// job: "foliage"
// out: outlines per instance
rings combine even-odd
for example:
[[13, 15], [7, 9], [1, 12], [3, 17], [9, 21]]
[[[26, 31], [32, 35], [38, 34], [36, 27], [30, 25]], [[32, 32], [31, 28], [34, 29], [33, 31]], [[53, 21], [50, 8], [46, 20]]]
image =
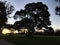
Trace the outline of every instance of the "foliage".
[[9, 3], [6, 2], [5, 4], [6, 8], [6, 11], [7, 15], [11, 14], [15, 9], [14, 10], [14, 6]]
[[59, 15], [60, 17], [60, 0], [56, 0], [54, 1], [58, 2], [58, 6], [55, 7], [55, 11], [56, 15]]
[[[10, 3], [6, 4], [6, 1], [0, 1], [0, 31], [2, 27], [4, 27], [7, 21], [7, 15], [11, 14], [14, 9], [13, 6], [11, 5], [10, 6], [8, 5]], [[1, 32], [1, 31], [0, 32]]]
[[13, 24], [15, 25], [6, 24], [7, 20], [7, 16], [13, 12], [14, 10], [14, 6], [13, 5], [9, 5], [11, 4], [6, 2], [7, 1], [2, 2], [4, 1], [0, 1], [0, 29], [3, 28], [7, 28], [11, 29], [11, 28], [19, 30], [24, 27], [25, 28], [29, 29], [28, 30], [28, 37], [30, 34], [30, 37], [32, 33], [33, 34], [35, 30], [34, 27], [37, 27], [41, 29], [44, 27], [44, 28], [49, 30], [50, 34], [51, 33], [53, 32], [53, 28], [49, 26], [51, 25], [50, 17], [50, 14], [48, 10], [48, 7], [44, 4], [41, 2], [34, 3], [36, 2], [26, 4], [24, 7], [26, 9], [21, 9], [20, 11], [16, 11], [15, 16], [14, 14], [14, 19], [15, 19], [19, 18], [20, 20], [21, 21], [17, 21]]
[[60, 0], [56, 0], [54, 1], [60, 2]]
[[56, 14], [60, 16], [60, 7], [58, 6], [55, 8]]
[[[16, 22], [13, 24], [17, 26], [17, 27], [21, 26], [20, 27], [25, 27], [29, 29], [30, 35], [32, 31], [33, 33], [34, 31], [34, 27], [36, 27], [36, 26], [41, 29], [44, 27], [46, 29], [50, 30], [49, 25], [50, 27], [51, 23], [49, 16], [50, 18], [49, 10], [48, 12], [48, 7], [44, 4], [41, 2], [34, 3], [33, 1], [33, 3], [29, 3], [24, 6], [25, 9], [23, 10], [22, 8], [21, 10], [16, 12], [14, 16], [15, 20], [16, 19], [19, 17], [20, 19], [21, 20]], [[18, 17], [16, 17], [17, 15]], [[21, 28], [17, 28], [19, 29]], [[53, 33], [53, 30], [52, 31]]]

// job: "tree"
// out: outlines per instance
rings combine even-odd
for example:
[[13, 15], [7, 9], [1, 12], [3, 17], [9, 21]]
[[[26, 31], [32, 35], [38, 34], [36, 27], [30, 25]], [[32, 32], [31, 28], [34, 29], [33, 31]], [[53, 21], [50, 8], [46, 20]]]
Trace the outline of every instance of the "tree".
[[60, 3], [60, 0], [55, 0], [55, 1]]
[[[6, 5], [6, 1], [2, 2], [4, 1], [0, 1], [0, 31], [1, 33], [1, 28], [4, 27], [7, 21], [7, 15], [12, 13], [8, 13], [13, 11], [12, 10], [12, 8], [11, 7], [14, 7], [12, 6], [8, 7], [8, 5]], [[9, 7], [10, 8], [11, 8], [11, 10], [7, 11]]]
[[7, 15], [11, 14], [15, 9], [14, 10], [14, 6], [9, 3], [6, 2], [5, 4], [6, 6], [6, 11]]
[[[20, 24], [21, 21], [24, 28], [25, 27], [29, 29], [28, 31], [28, 35], [32, 34], [33, 32], [34, 34], [34, 27], [36, 26], [41, 29], [42, 29], [43, 26], [45, 29], [49, 29], [50, 31], [49, 25], [50, 27], [51, 23], [49, 16], [50, 18], [50, 15], [48, 11], [48, 7], [44, 4], [41, 2], [33, 3], [35, 2], [27, 4], [23, 7], [25, 8], [23, 11], [23, 9], [19, 11], [16, 12], [14, 18], [18, 15], [21, 20], [15, 23], [18, 25], [19, 24], [20, 26], [21, 22]], [[18, 22], [19, 22], [19, 23], [18, 24]], [[52, 31], [53, 31], [53, 30], [52, 29]]]
[[15, 16], [14, 14], [14, 19], [20, 18], [21, 19], [25, 18], [26, 14], [26, 11], [22, 9], [20, 11], [16, 11]]
[[60, 7], [58, 5], [55, 9], [56, 15], [59, 15], [60, 17]]
[[56, 6], [55, 11], [56, 15], [59, 15], [60, 17], [60, 0], [56, 0], [54, 1], [58, 2], [58, 6]]
[[60, 29], [56, 29], [55, 34], [56, 36], [60, 36]]
[[[36, 26], [40, 28], [41, 30], [42, 28], [43, 27], [50, 30], [49, 27], [51, 24], [50, 17], [49, 19], [50, 15], [48, 11], [48, 7], [44, 4], [42, 2], [38, 2], [36, 3], [30, 3], [26, 5], [25, 4], [25, 9], [27, 13], [27, 15], [30, 15], [30, 19], [34, 22], [34, 28]], [[53, 30], [52, 31], [53, 33]]]

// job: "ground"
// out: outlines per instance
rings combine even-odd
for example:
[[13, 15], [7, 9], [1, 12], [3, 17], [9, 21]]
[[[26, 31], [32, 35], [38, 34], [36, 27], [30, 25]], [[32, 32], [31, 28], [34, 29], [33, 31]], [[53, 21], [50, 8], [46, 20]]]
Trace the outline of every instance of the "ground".
[[3, 39], [14, 44], [19, 45], [41, 45], [39, 44], [43, 45], [47, 44], [50, 45], [48, 44], [52, 45], [50, 44], [56, 44], [56, 45], [60, 44], [60, 36], [46, 36], [40, 35], [42, 36], [38, 35], [39, 36], [35, 35], [34, 37], [27, 37], [20, 35], [10, 35], [12, 36], [8, 35], [2, 35], [1, 34], [0, 39]]

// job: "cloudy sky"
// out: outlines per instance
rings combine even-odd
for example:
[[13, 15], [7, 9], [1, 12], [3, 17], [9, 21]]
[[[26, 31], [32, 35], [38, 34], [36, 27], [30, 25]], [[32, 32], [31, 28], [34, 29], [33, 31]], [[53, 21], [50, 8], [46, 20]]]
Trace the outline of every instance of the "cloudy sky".
[[[55, 0], [6, 0], [6, 1], [11, 3], [15, 8], [15, 11], [22, 9], [24, 9], [24, 7], [27, 3], [38, 2], [42, 2], [48, 6], [50, 14], [51, 14], [50, 19], [52, 23], [52, 25], [51, 26], [55, 29], [60, 29], [60, 17], [56, 15], [55, 14], [54, 10], [55, 8], [58, 4], [59, 3], [55, 2]], [[8, 19], [8, 23], [12, 24], [16, 21], [12, 18], [10, 19]], [[11, 15], [15, 15], [13, 14], [15, 13], [11, 14]]]

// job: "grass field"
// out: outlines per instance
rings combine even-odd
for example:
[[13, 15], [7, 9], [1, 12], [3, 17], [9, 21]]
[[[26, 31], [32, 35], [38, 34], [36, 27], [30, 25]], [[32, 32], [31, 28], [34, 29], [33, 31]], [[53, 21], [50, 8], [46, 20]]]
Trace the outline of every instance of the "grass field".
[[36, 35], [33, 37], [27, 37], [20, 35], [10, 35], [12, 36], [8, 35], [2, 35], [1, 34], [0, 39], [3, 39], [9, 42], [13, 43], [17, 45], [45, 45], [45, 44], [49, 45], [54, 44], [55, 45], [56, 43], [56, 45], [60, 44], [60, 36], [39, 36], [41, 35], [36, 36]]

